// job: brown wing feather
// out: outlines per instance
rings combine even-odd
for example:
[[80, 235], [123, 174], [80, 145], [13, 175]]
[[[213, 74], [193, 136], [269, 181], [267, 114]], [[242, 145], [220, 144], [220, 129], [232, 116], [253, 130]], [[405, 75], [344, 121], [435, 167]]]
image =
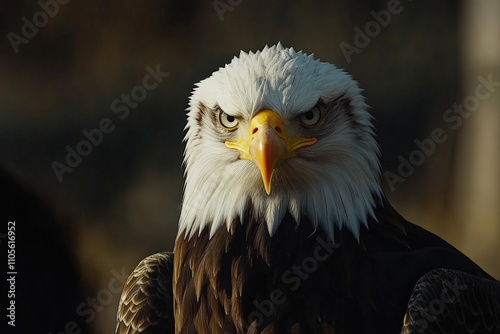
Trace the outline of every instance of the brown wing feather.
[[403, 334], [418, 333], [500, 333], [500, 282], [493, 280], [477, 277], [457, 270], [443, 269], [436, 269], [426, 274], [416, 283], [409, 301], [402, 331]]
[[117, 316], [116, 334], [158, 334], [156, 333], [169, 334], [174, 333], [173, 303], [172, 292], [173, 253], [161, 252], [150, 256], [142, 260], [128, 278], [121, 296]]

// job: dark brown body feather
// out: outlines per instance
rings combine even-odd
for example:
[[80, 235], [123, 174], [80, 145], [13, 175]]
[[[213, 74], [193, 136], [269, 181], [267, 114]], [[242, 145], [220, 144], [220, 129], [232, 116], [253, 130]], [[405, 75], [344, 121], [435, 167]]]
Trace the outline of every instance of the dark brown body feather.
[[437, 269], [428, 273], [419, 280], [413, 290], [404, 319], [403, 334], [424, 333], [448, 333], [459, 334], [482, 333], [500, 333], [500, 290], [498, 286], [498, 282], [476, 277], [467, 273], [448, 269]]
[[[332, 243], [321, 229], [314, 230], [305, 216], [298, 226], [288, 214], [274, 236], [270, 237], [265, 225], [247, 218], [234, 222], [229, 232], [222, 228], [209, 239], [207, 230], [188, 239], [181, 234], [176, 241], [174, 261], [171, 254], [161, 253], [145, 259], [131, 275], [124, 290], [118, 315], [117, 333], [187, 333], [191, 334], [248, 333], [385, 333], [423, 333], [499, 333], [500, 285], [463, 254], [438, 237], [404, 220], [385, 200], [375, 210], [377, 221], [370, 219], [367, 228], [362, 227], [359, 243], [348, 230], [337, 231]], [[422, 308], [448, 293], [443, 277], [469, 289], [464, 290], [442, 313], [434, 314], [433, 322], [426, 319], [428, 327], [422, 331]], [[438, 267], [452, 269], [431, 272]]]
[[336, 231], [334, 245], [320, 229], [314, 230], [305, 216], [298, 226], [288, 214], [274, 236], [270, 238], [266, 225], [249, 219], [253, 214], [234, 222], [229, 232], [222, 228], [209, 240], [208, 229], [190, 239], [181, 234], [175, 244], [174, 277], [174, 304], [177, 333], [400, 333], [407, 304], [413, 288], [418, 279], [435, 268], [452, 268], [484, 278], [492, 278], [464, 255], [438, 237], [404, 220], [385, 200], [376, 209], [377, 221], [369, 220], [368, 229], [362, 227], [359, 243], [348, 230]]
[[174, 323], [172, 307], [173, 303], [172, 293], [173, 253], [162, 252], [150, 256], [141, 261], [129, 277], [123, 290], [117, 315], [117, 319], [116, 334], [165, 334], [174, 333]]

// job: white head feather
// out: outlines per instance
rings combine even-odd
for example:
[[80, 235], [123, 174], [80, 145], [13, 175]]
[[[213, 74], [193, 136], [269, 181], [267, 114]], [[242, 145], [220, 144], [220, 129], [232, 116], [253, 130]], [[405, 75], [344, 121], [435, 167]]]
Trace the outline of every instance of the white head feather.
[[[264, 219], [271, 237], [275, 232], [288, 211], [298, 223], [304, 215], [316, 226], [321, 228], [333, 239], [334, 227], [347, 227], [357, 239], [361, 225], [366, 225], [368, 216], [373, 216], [374, 197], [380, 196], [378, 146], [375, 140], [371, 118], [358, 85], [348, 74], [331, 64], [322, 62], [292, 48], [285, 48], [278, 44], [255, 53], [241, 53], [228, 64], [197, 84], [190, 99], [185, 150], [186, 179], [184, 197], [179, 227], [179, 236], [183, 230], [188, 238], [208, 227], [211, 236], [219, 229], [224, 227], [228, 229], [236, 218], [245, 216], [248, 206], [252, 205], [255, 219]], [[262, 109], [271, 109], [279, 114], [287, 126], [301, 114], [311, 109], [321, 100], [326, 104], [340, 98], [349, 103], [349, 111], [340, 106], [327, 110], [337, 114], [328, 116], [334, 120], [328, 124], [329, 128], [323, 129], [316, 144], [299, 149], [298, 157], [288, 159], [275, 169], [271, 194], [266, 194], [258, 167], [253, 162], [239, 158], [239, 152], [225, 145], [228, 135], [223, 132], [214, 121], [218, 107], [228, 114], [248, 121]], [[290, 128], [286, 132], [306, 130]], [[242, 127], [234, 132], [246, 130]]]

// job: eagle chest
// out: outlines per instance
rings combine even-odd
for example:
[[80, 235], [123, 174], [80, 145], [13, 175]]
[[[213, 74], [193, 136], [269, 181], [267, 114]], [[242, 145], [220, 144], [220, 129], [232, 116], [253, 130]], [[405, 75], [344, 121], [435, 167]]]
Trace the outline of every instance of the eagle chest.
[[265, 224], [236, 222], [230, 231], [221, 228], [210, 238], [203, 232], [190, 238], [179, 237], [175, 248], [174, 297], [177, 330], [182, 333], [273, 333], [288, 332], [295, 328], [297, 333], [327, 333], [333, 329], [338, 314], [343, 314], [349, 298], [355, 300], [356, 268], [351, 258], [353, 251], [345, 251], [319, 230], [314, 230], [311, 224], [302, 222], [299, 226], [295, 222], [285, 220], [274, 236], [270, 237]]

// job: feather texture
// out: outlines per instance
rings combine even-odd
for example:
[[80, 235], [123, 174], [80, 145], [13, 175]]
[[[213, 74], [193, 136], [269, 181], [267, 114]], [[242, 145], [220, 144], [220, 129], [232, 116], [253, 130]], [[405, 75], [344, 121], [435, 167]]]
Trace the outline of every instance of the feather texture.
[[500, 333], [500, 286], [498, 282], [476, 276], [460, 271], [440, 268], [432, 271], [420, 278], [413, 290], [404, 319], [403, 334], [424, 333], [449, 333], [462, 334], [481, 333]]
[[172, 288], [173, 258], [173, 253], [162, 252], [150, 256], [141, 261], [131, 274], [127, 280], [121, 295], [117, 317], [116, 334], [164, 334], [173, 333], [174, 328]]

